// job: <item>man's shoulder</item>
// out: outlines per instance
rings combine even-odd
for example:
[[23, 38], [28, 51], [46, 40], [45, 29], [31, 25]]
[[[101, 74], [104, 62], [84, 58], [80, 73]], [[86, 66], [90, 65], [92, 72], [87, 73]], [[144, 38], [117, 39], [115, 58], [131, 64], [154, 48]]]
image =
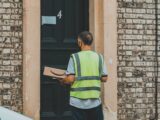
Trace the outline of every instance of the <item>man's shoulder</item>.
[[[72, 52], [71, 57], [85, 53], [82, 51], [78, 51], [80, 52], [73, 53]], [[98, 55], [103, 56], [102, 54], [95, 51], [91, 51], [93, 54], [98, 56], [100, 56]]]
[[81, 51], [73, 53], [70, 55], [73, 56], [77, 55], [81, 53]]

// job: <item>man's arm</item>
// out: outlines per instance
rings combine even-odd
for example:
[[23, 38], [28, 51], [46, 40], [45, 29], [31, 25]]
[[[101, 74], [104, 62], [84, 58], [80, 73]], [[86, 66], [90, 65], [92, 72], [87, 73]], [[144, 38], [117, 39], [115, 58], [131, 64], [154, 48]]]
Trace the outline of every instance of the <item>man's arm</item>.
[[101, 82], [107, 82], [108, 78], [108, 70], [107, 72], [106, 64], [104, 62], [103, 68], [102, 77], [101, 78]]
[[75, 75], [68, 75], [62, 80], [64, 84], [72, 84], [75, 80]]
[[66, 77], [65, 78], [60, 80], [60, 82], [64, 83], [65, 84], [72, 84], [75, 80], [75, 74], [74, 65], [73, 58], [70, 58], [67, 69], [66, 73]]

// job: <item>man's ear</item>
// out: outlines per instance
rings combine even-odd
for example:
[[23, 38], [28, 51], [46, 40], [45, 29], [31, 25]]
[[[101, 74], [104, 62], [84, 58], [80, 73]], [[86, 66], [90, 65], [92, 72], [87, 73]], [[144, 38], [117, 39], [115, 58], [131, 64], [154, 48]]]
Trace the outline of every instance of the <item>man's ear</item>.
[[81, 47], [82, 45], [82, 41], [78, 40], [78, 46]]

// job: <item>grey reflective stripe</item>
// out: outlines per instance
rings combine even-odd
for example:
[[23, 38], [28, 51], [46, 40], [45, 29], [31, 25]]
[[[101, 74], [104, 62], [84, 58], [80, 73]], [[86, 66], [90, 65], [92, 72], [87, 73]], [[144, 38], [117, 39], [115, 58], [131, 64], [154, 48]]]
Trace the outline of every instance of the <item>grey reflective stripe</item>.
[[83, 76], [79, 77], [76, 77], [76, 80], [100, 80], [100, 77], [98, 76]]
[[77, 53], [75, 54], [74, 55], [76, 60], [77, 66], [77, 72], [78, 76], [81, 76], [81, 68], [79, 55]]
[[81, 87], [77, 88], [71, 88], [71, 91], [84, 91], [95, 90], [100, 91], [101, 90], [100, 87]]
[[102, 64], [102, 59], [101, 54], [98, 54], [99, 58], [99, 73], [100, 77], [102, 74], [102, 67], [103, 69]]

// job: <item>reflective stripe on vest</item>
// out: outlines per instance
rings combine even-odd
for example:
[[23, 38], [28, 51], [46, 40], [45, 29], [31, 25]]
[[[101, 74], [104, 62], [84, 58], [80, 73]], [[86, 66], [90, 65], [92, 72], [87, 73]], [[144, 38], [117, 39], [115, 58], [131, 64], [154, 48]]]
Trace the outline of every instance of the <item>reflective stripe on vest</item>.
[[81, 76], [81, 68], [80, 61], [78, 53], [76, 53], [75, 55], [74, 53], [77, 65], [77, 72], [78, 76]]
[[100, 77], [98, 76], [80, 76], [75, 78], [77, 79], [75, 80], [100, 80]]
[[99, 74], [101, 75], [102, 74], [102, 70], [103, 66], [102, 67], [103, 59], [101, 55], [102, 54], [98, 54], [99, 58]]
[[[82, 66], [87, 64], [85, 63], [84, 65], [84, 61], [83, 60], [83, 64], [81, 60], [86, 58], [82, 55], [87, 53], [78, 53], [72, 55], [75, 67], [75, 72], [76, 74], [75, 79], [76, 79], [72, 86], [71, 85], [71, 90], [70, 94], [71, 96], [83, 99], [95, 98], [99, 98], [100, 97], [100, 93], [101, 81], [100, 82], [102, 71], [103, 65], [103, 59], [101, 55], [93, 52], [88, 53], [88, 54], [92, 56], [93, 54], [95, 57], [95, 59], [93, 63], [95, 62], [95, 66], [97, 65], [97, 67], [94, 67], [94, 64], [91, 68], [95, 69], [93, 76], [91, 73], [87, 74], [86, 72], [84, 76], [84, 71], [83, 73], [82, 68], [84, 68], [84, 66]], [[89, 70], [91, 69], [86, 68]], [[97, 63], [96, 61], [97, 59]]]
[[96, 90], [100, 91], [100, 88], [98, 87], [81, 87], [79, 88], [71, 88], [71, 91], [85, 91], [92, 90]]

